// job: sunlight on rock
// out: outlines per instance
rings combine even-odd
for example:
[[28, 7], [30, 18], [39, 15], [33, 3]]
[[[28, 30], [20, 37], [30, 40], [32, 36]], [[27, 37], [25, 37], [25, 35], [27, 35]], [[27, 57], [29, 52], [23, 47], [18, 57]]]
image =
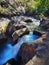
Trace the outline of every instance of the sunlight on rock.
[[7, 28], [10, 21], [9, 19], [3, 18], [1, 19], [0, 20], [0, 34], [6, 31]]

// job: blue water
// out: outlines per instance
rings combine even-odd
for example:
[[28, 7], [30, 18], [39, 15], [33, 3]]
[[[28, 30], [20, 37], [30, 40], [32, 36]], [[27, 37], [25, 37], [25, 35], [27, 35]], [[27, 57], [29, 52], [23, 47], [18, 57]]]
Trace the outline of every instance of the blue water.
[[26, 35], [22, 38], [24, 42], [28, 43], [33, 41], [39, 38], [39, 36], [31, 33], [28, 35]]
[[23, 42], [21, 38], [18, 43], [14, 46], [11, 45], [11, 43], [6, 43], [5, 45], [1, 46], [0, 47], [0, 65], [2, 65], [8, 61], [10, 59], [14, 58], [15, 60], [15, 57], [17, 54], [19, 50], [19, 49]]
[[15, 57], [17, 54], [20, 48], [24, 41], [25, 42], [31, 42], [40, 37], [37, 35], [29, 34], [29, 36], [28, 34], [26, 38], [24, 35], [24, 38], [19, 39], [16, 45], [12, 46], [11, 43], [6, 43], [5, 45], [1, 46], [0, 47], [0, 65], [2, 65], [8, 61], [9, 59], [14, 58], [15, 60]]

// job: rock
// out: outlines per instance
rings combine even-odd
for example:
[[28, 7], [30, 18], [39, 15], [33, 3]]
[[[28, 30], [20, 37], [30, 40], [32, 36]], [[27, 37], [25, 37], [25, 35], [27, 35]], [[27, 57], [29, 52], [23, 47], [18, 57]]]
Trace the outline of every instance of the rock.
[[19, 38], [18, 34], [14, 32], [12, 35], [13, 40], [13, 44], [17, 43], [17, 42]]
[[23, 21], [20, 21], [20, 24], [22, 24], [26, 25], [27, 23]]
[[17, 31], [15, 30], [19, 30], [25, 28], [26, 28], [26, 26], [22, 24], [16, 24], [11, 22], [9, 25], [9, 27], [7, 31], [10, 33], [8, 34], [13, 34], [13, 32]]
[[16, 30], [22, 29], [27, 27], [23, 24], [15, 24], [13, 25], [15, 29]]
[[29, 62], [24, 65], [45, 65], [45, 60], [41, 58], [39, 58], [35, 55]]
[[[26, 63], [26, 65], [48, 65], [49, 64], [49, 52], [48, 51], [49, 51], [49, 46], [47, 46], [47, 44], [43, 44], [44, 43], [40, 44], [41, 46], [38, 46], [38, 47], [36, 51], [37, 54], [35, 54], [35, 56], [31, 60], [30, 59], [28, 63]], [[38, 54], [38, 55], [37, 54]]]
[[4, 34], [0, 34], [0, 42], [1, 44], [0, 45], [4, 45], [2, 44], [5, 43], [7, 40], [7, 38], [5, 34], [3, 33]]
[[[2, 14], [4, 14], [4, 15], [9, 15], [12, 16], [12, 15], [19, 15], [22, 14], [22, 15], [25, 14], [25, 5], [23, 4], [23, 5], [20, 5], [21, 2], [19, 4], [18, 1], [8, 0], [6, 2], [5, 0], [2, 0], [0, 3], [1, 6], [0, 7], [1, 9], [0, 11]], [[24, 5], [24, 6], [23, 6]], [[4, 11], [3, 11], [4, 10]]]
[[12, 34], [12, 38], [14, 34], [15, 36], [15, 34], [19, 36], [20, 37], [24, 35], [29, 33], [28, 29], [27, 28], [24, 28], [17, 30]]
[[14, 25], [14, 22], [10, 22], [8, 28], [6, 32], [7, 36], [8, 34], [9, 36], [13, 34], [14, 30], [13, 27], [14, 29], [13, 23]]
[[17, 65], [18, 63], [15, 59], [11, 59], [4, 64], [2, 65]]
[[40, 43], [39, 43], [35, 42], [37, 43], [32, 43], [34, 47], [34, 49], [38, 48], [38, 47]]
[[44, 58], [46, 53], [46, 46], [40, 46], [42, 47], [38, 47], [36, 50], [36, 55], [39, 57]]
[[24, 42], [20, 48], [19, 52], [18, 53], [18, 57], [20, 61], [20, 63], [19, 61], [20, 65], [24, 65], [35, 55], [35, 51], [33, 45], [31, 44], [29, 45], [25, 43]]
[[17, 9], [17, 12], [22, 15], [25, 14], [25, 7], [24, 7], [20, 5]]
[[28, 19], [24, 21], [27, 23], [32, 23], [33, 22], [32, 19]]
[[8, 25], [10, 21], [10, 20], [5, 18], [1, 18], [0, 21], [0, 34], [6, 32]]
[[28, 29], [24, 28], [22, 29], [16, 30], [12, 35], [13, 41], [15, 44], [18, 40], [18, 39], [24, 35], [29, 33]]
[[45, 32], [36, 30], [34, 30], [33, 33], [34, 34], [41, 36], [45, 34]]
[[29, 32], [28, 28], [24, 25], [20, 24], [15, 24], [14, 22], [10, 22], [9, 26], [6, 32], [7, 36], [14, 38], [13, 39], [13, 43], [16, 43], [18, 41], [19, 37], [23, 36], [24, 35], [29, 33]]
[[27, 19], [23, 22], [30, 23], [31, 23], [37, 26], [41, 25], [40, 24], [40, 20], [34, 19], [35, 18], [31, 18], [27, 17], [29, 18]]

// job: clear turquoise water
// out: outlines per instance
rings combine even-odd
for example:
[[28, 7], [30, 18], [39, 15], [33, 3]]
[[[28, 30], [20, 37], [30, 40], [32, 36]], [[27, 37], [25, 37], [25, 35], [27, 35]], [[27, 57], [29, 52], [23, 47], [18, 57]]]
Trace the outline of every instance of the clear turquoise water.
[[11, 43], [6, 43], [5, 45], [1, 46], [0, 47], [0, 65], [2, 65], [10, 59], [12, 58], [16, 58], [15, 57], [17, 54], [20, 48], [24, 41], [25, 42], [31, 42], [37, 39], [38, 38], [40, 37], [38, 35], [28, 34], [28, 36], [27, 34], [25, 38], [25, 35], [23, 38], [19, 39], [17, 44], [13, 46], [12, 47]]
[[19, 50], [19, 49], [23, 42], [21, 38], [15, 46], [10, 45], [12, 44], [10, 43], [6, 43], [5, 45], [1, 46], [0, 47], [0, 65], [2, 65], [8, 61], [9, 60], [13, 58], [15, 59], [15, 57], [17, 54]]
[[39, 38], [39, 36], [31, 33], [29, 35], [25, 35], [22, 39], [23, 39], [23, 41], [27, 43], [28, 41], [28, 43], [33, 41]]

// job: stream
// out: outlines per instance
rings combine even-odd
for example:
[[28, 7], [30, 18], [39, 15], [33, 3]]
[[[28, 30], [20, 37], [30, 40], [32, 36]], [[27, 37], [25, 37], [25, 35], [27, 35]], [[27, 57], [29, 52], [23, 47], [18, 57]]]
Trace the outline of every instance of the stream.
[[39, 36], [37, 35], [31, 34], [27, 34], [29, 35], [26, 35], [18, 40], [18, 41], [13, 47], [10, 42], [9, 44], [8, 42], [2, 46], [0, 48], [0, 58], [1, 62], [0, 60], [0, 65], [3, 65], [5, 63], [9, 60], [13, 58], [16, 59], [15, 57], [16, 57], [20, 48], [24, 41], [25, 42], [31, 42], [39, 38]]

